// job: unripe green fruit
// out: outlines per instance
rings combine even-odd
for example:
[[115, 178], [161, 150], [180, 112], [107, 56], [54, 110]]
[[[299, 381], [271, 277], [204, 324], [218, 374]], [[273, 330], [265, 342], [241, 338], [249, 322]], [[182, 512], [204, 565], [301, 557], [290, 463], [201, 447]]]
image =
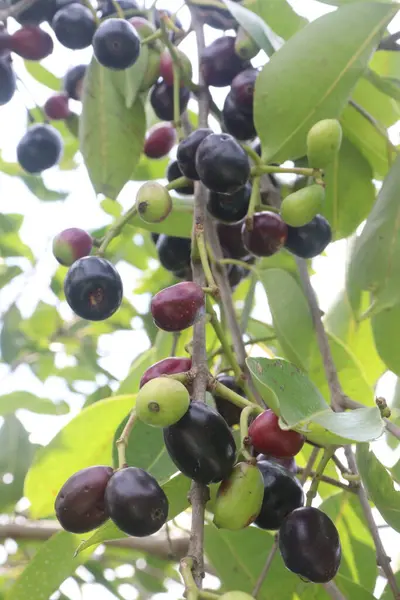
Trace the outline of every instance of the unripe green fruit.
[[168, 191], [165, 187], [158, 183], [153, 181], [149, 181], [142, 185], [137, 194], [136, 201], [136, 205], [140, 218], [147, 223], [157, 223], [163, 221], [168, 216], [172, 209], [172, 201]]
[[239, 27], [235, 41], [234, 49], [237, 55], [244, 60], [250, 60], [256, 56], [259, 53], [260, 49], [252, 37], [248, 34], [246, 30], [241, 27]]
[[340, 123], [335, 119], [326, 119], [318, 122], [309, 130], [307, 138], [307, 154], [309, 167], [323, 169], [331, 163], [338, 152], [340, 148], [342, 140], [342, 129]]
[[246, 527], [252, 523], [257, 517], [261, 509], [264, 493], [264, 488], [263, 479], [260, 471], [257, 466], [249, 464], [245, 462], [241, 462], [235, 466], [229, 478], [223, 481], [220, 485], [218, 490], [214, 508], [214, 524], [218, 527], [233, 530], [238, 530]]
[[148, 59], [145, 73], [139, 89], [140, 92], [147, 91], [155, 84], [158, 79], [160, 75], [160, 70], [161, 54], [158, 49], [153, 49], [149, 48]]
[[148, 381], [140, 390], [137, 396], [136, 403], [136, 413], [138, 418], [145, 423], [152, 426], [165, 427], [171, 426], [180, 420], [188, 410], [190, 402], [189, 392], [183, 384], [178, 381], [164, 377], [160, 377]]
[[240, 591], [229, 591], [222, 595], [219, 600], [255, 600], [254, 597], [244, 592]]
[[325, 195], [325, 190], [321, 185], [313, 184], [290, 194], [284, 198], [281, 207], [281, 217], [287, 224], [293, 227], [300, 227], [310, 222], [320, 211]]

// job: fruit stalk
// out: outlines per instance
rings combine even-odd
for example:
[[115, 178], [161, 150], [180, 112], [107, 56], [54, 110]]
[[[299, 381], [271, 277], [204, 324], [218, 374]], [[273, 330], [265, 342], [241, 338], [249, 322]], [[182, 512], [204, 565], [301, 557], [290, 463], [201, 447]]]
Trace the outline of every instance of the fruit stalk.
[[190, 180], [184, 176], [182, 176], [168, 183], [165, 187], [168, 191], [178, 189], [187, 186], [190, 182]]
[[214, 290], [218, 289], [212, 273], [208, 258], [204, 232], [204, 227], [196, 223], [195, 229], [196, 247], [207, 283], [210, 288]]
[[311, 507], [313, 499], [317, 496], [318, 487], [325, 469], [328, 463], [335, 451], [335, 447], [330, 446], [325, 449], [324, 450], [322, 457], [319, 463], [312, 480], [311, 485], [307, 493], [307, 498], [306, 505]]
[[306, 177], [314, 177], [320, 174], [320, 171], [315, 169], [309, 168], [305, 168], [295, 167], [291, 168], [287, 167], [282, 167], [270, 165], [264, 165], [252, 167], [251, 171], [251, 175], [254, 177], [260, 176], [264, 174], [277, 173], [285, 173], [302, 175]]
[[198, 600], [199, 595], [198, 593], [199, 591], [193, 577], [192, 571], [194, 567], [194, 563], [193, 559], [189, 557], [184, 557], [180, 562], [179, 570], [185, 585], [185, 594], [186, 600]]
[[253, 225], [253, 216], [256, 210], [257, 205], [259, 205], [261, 197], [260, 194], [260, 180], [261, 180], [260, 176], [256, 176], [253, 180], [253, 185], [250, 200], [249, 206], [246, 218], [246, 228], [251, 229]]
[[249, 423], [248, 423], [250, 416], [254, 413], [262, 414], [262, 409], [257, 405], [252, 404], [243, 409], [240, 418], [240, 430], [241, 448], [241, 452], [245, 458], [249, 461], [254, 461], [254, 459], [250, 452], [247, 449], [247, 442], [249, 439]]
[[214, 394], [222, 397], [240, 408], [244, 408], [249, 407], [259, 410], [259, 406], [252, 403], [248, 400], [227, 387], [221, 383], [217, 380], [213, 380], [211, 387]]
[[118, 236], [122, 230], [125, 225], [137, 214], [137, 209], [135, 204], [123, 215], [118, 219], [115, 222], [110, 228], [104, 237], [97, 251], [97, 256], [103, 256], [108, 246], [114, 238]]
[[126, 447], [128, 442], [129, 436], [132, 430], [136, 420], [136, 411], [132, 410], [130, 414], [127, 422], [122, 432], [120, 437], [116, 441], [117, 450], [118, 454], [118, 465], [120, 469], [127, 465], [126, 458]]
[[174, 113], [174, 117], [173, 124], [177, 132], [178, 136], [178, 140], [180, 141], [184, 138], [184, 134], [182, 128], [181, 120], [180, 115], [180, 72], [178, 68], [174, 62], [173, 69], [173, 97]]

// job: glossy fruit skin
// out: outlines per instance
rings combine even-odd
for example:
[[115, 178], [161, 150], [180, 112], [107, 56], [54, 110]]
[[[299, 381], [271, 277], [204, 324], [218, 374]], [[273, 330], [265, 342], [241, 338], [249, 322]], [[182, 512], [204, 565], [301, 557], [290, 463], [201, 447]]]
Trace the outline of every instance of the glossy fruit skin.
[[113, 468], [106, 466], [93, 466], [79, 471], [73, 475], [67, 480], [58, 493], [55, 502], [55, 510], [57, 518], [63, 528], [67, 531], [74, 533], [84, 533], [92, 530], [98, 527], [108, 519], [108, 513], [104, 501], [104, 496], [106, 487], [113, 473]]
[[314, 184], [300, 189], [290, 194], [284, 198], [281, 207], [281, 216], [287, 225], [294, 227], [300, 227], [310, 222], [318, 213], [321, 209], [325, 196], [325, 189], [320, 185]]
[[[131, 11], [138, 11], [139, 9], [137, 2], [134, 0], [118, 0], [118, 4], [124, 13], [124, 17], [129, 17]], [[104, 3], [101, 13], [102, 19], [112, 16], [112, 15], [117, 16], [117, 11], [112, 1], [108, 1], [108, 3]]]
[[231, 92], [232, 98], [237, 106], [243, 111], [250, 114], [253, 114], [253, 108], [255, 84], [259, 73], [258, 69], [248, 68], [237, 75], [233, 80], [231, 86]]
[[80, 100], [82, 92], [82, 85], [85, 74], [87, 69], [86, 65], [80, 64], [82, 65], [77, 65], [68, 70], [64, 77], [63, 82], [63, 88], [69, 98], [76, 100]]
[[151, 311], [155, 324], [161, 329], [168, 332], [181, 331], [193, 325], [198, 319], [204, 311], [204, 293], [201, 287], [197, 284], [193, 282], [182, 282], [159, 291], [152, 299], [151, 304]]
[[207, 128], [200, 128], [192, 132], [187, 138], [186, 138], [179, 143], [177, 151], [177, 160], [180, 171], [188, 178], [194, 180], [199, 180], [199, 176], [196, 169], [196, 154], [200, 144], [206, 138], [213, 133], [211, 129]]
[[[183, 176], [183, 174], [180, 169], [177, 161], [175, 160], [168, 165], [166, 176], [169, 182], [173, 181]], [[193, 183], [189, 183], [189, 184], [176, 190], [176, 192], [182, 195], [194, 195], [194, 187]]]
[[140, 38], [133, 25], [124, 19], [114, 18], [110, 18], [100, 24], [93, 37], [93, 46], [94, 54], [99, 63], [105, 67], [114, 70], [123, 70], [128, 68], [136, 62], [140, 53]]
[[246, 185], [233, 194], [231, 195], [220, 194], [215, 192], [210, 192], [207, 204], [207, 210], [214, 218], [224, 223], [237, 223], [243, 219], [246, 215], [248, 210], [252, 187], [250, 183], [247, 183]]
[[[160, 69], [160, 75], [163, 79], [166, 84], [170, 86], [173, 86], [174, 77], [173, 72], [173, 62], [171, 54], [168, 50], [163, 50], [165, 51], [161, 54]], [[191, 79], [192, 77], [192, 65], [189, 58], [180, 49], [175, 49], [178, 55], [186, 78]], [[184, 85], [183, 80], [181, 77], [181, 85]]]
[[11, 35], [10, 48], [13, 52], [25, 59], [37, 61], [45, 58], [51, 54], [53, 50], [53, 41], [50, 35], [37, 26], [26, 26], [16, 31]]
[[240, 591], [229, 591], [222, 595], [219, 600], [255, 600], [255, 598], [244, 592]]
[[45, 114], [49, 119], [54, 120], [62, 120], [67, 119], [70, 113], [68, 102], [69, 99], [66, 93], [58, 93], [48, 98], [45, 103], [43, 109]]
[[284, 458], [279, 458], [273, 457], [269, 455], [263, 454], [259, 454], [257, 457], [257, 462], [268, 461], [275, 463], [281, 466], [294, 475], [298, 472], [297, 465], [294, 457]]
[[243, 60], [250, 60], [254, 58], [259, 53], [260, 49], [252, 37], [248, 34], [246, 30], [239, 26], [236, 37], [235, 44], [235, 51], [238, 56]]
[[164, 268], [171, 272], [178, 271], [190, 266], [191, 254], [191, 240], [188, 238], [181, 238], [173, 236], [168, 236], [162, 233], [157, 242], [157, 250], [160, 262]]
[[157, 378], [163, 375], [169, 375], [186, 372], [190, 370], [192, 365], [191, 359], [186, 357], [170, 357], [159, 361], [147, 369], [143, 374], [139, 384], [139, 389], [149, 381], [155, 378]]
[[[197, 8], [197, 12], [201, 20], [206, 24], [215, 29], [221, 30], [223, 31], [231, 29], [235, 29], [237, 27], [237, 23], [230, 13], [227, 9], [223, 9], [212, 6], [203, 6], [199, 5]], [[235, 2], [239, 2], [242, 0], [232, 0]]]
[[136, 398], [135, 410], [138, 418], [148, 425], [159, 427], [167, 427], [174, 424], [181, 419], [189, 408], [190, 400], [190, 396], [186, 387], [178, 381], [164, 377], [157, 377], [147, 382], [139, 391]]
[[168, 500], [163, 490], [152, 476], [144, 470], [134, 467], [126, 467], [116, 472], [107, 484], [105, 495], [105, 503], [111, 519], [122, 531], [131, 536], [144, 537], [157, 532], [166, 522], [168, 515]]
[[288, 233], [285, 246], [290, 252], [302, 258], [313, 258], [322, 253], [332, 240], [332, 233], [331, 228], [327, 220], [321, 215], [316, 215], [310, 222], [303, 226], [297, 228], [288, 226]]
[[19, 163], [25, 171], [32, 174], [39, 173], [57, 164], [61, 157], [63, 149], [63, 141], [61, 136], [57, 130], [50, 125], [44, 124], [35, 124], [28, 128], [28, 129], [17, 145], [17, 157]]
[[[167, 85], [163, 80], [155, 84], [150, 95], [150, 102], [156, 115], [160, 120], [167, 121], [172, 121], [174, 118], [173, 95], [173, 87]], [[185, 87], [181, 87], [179, 92], [180, 104], [180, 113], [181, 115], [186, 108], [190, 98], [190, 90]]]
[[143, 151], [148, 158], [157, 159], [164, 157], [169, 153], [175, 144], [177, 137], [175, 128], [171, 123], [167, 122], [168, 123], [159, 123], [150, 128], [147, 133]]
[[230, 85], [234, 77], [239, 73], [250, 66], [250, 63], [241, 59], [235, 52], [235, 38], [230, 36], [224, 36], [217, 39], [204, 49], [200, 58], [200, 67], [206, 86], [224, 87]]
[[287, 226], [279, 215], [266, 211], [267, 212], [255, 213], [253, 219], [253, 228], [249, 230], [245, 222], [242, 227], [242, 236], [244, 245], [250, 253], [256, 256], [271, 256], [280, 250], [286, 242], [287, 234]]
[[212, 482], [218, 482], [229, 477], [234, 465], [236, 452], [236, 445], [230, 429], [222, 417], [212, 408], [202, 402], [192, 402], [186, 414], [176, 424], [164, 429], [164, 440], [168, 453], [179, 470], [188, 477], [206, 485]]
[[0, 57], [0, 106], [7, 104], [12, 98], [15, 92], [16, 88], [16, 78], [14, 70], [12, 64], [10, 55], [6, 54]]
[[263, 499], [261, 508], [259, 514], [255, 520], [255, 524], [262, 529], [271, 530], [278, 530], [286, 516], [294, 510], [303, 506], [304, 502], [304, 492], [299, 482], [289, 471], [279, 464], [273, 461], [263, 460], [257, 462], [257, 466], [263, 478]]
[[297, 509], [287, 516], [281, 526], [279, 534], [279, 548], [286, 567], [303, 578], [316, 583], [326, 583], [334, 578], [339, 568], [341, 559], [341, 545], [337, 529], [329, 517], [319, 509], [312, 507], [305, 507]]
[[218, 489], [214, 507], [214, 517], [213, 522], [217, 527], [232, 530], [238, 530], [246, 527], [253, 523], [261, 510], [264, 494], [264, 487], [263, 478], [257, 466], [244, 462], [236, 464], [230, 476], [222, 481]]
[[307, 151], [308, 163], [310, 167], [323, 169], [327, 167], [334, 159], [340, 148], [342, 140], [342, 128], [340, 122], [335, 119], [327, 119], [317, 122], [309, 131], [307, 137]]
[[253, 139], [257, 134], [254, 125], [253, 116], [252, 112], [244, 112], [236, 102], [231, 92], [229, 92], [225, 100], [222, 113], [223, 121], [223, 127], [225, 131], [237, 139], [243, 141]]
[[217, 231], [220, 242], [223, 247], [226, 248], [232, 258], [237, 259], [243, 259], [249, 256], [249, 250], [244, 246], [241, 231], [242, 231], [243, 221], [238, 223], [233, 224], [217, 223]]
[[61, 265], [66, 266], [70, 266], [78, 259], [89, 255], [92, 249], [93, 243], [92, 237], [84, 230], [77, 228], [70, 228], [65, 230], [64, 230], [54, 237], [52, 246], [54, 256]]
[[[43, 22], [47, 20], [51, 20], [54, 13], [53, 8], [53, 0], [39, 0], [24, 10], [15, 17], [14, 17], [17, 21], [19, 23], [23, 25], [38, 25]], [[12, 5], [18, 2], [18, 0], [12, 0]]]
[[197, 150], [196, 157], [196, 170], [202, 182], [209, 190], [225, 194], [232, 194], [238, 190], [246, 184], [250, 175], [250, 164], [246, 153], [243, 149], [233, 137], [227, 134], [211, 134], [204, 139], [200, 144]]
[[148, 181], [142, 185], [138, 191], [136, 199], [136, 205], [139, 216], [145, 223], [158, 223], [166, 219], [172, 210], [172, 200], [167, 189], [162, 185], [155, 181]]
[[[227, 423], [231, 427], [239, 423], [240, 421], [241, 409], [221, 396], [214, 392], [213, 397], [217, 410]], [[224, 385], [243, 397], [245, 397], [243, 390], [238, 385], [234, 377], [227, 374], [219, 374], [216, 378], [218, 382]]]
[[268, 454], [277, 458], [286, 458], [295, 456], [302, 448], [305, 442], [305, 438], [298, 432], [291, 430], [282, 430], [279, 426], [279, 420], [272, 410], [268, 409], [256, 417], [249, 427], [249, 437], [254, 448], [259, 453]]
[[93, 321], [105, 320], [117, 311], [122, 301], [122, 282], [120, 276], [114, 266], [108, 260], [95, 256], [88, 256], [78, 259], [70, 268], [64, 282], [64, 288], [66, 299], [70, 307], [79, 317]]
[[57, 38], [60, 43], [67, 48], [72, 49], [82, 49], [91, 45], [94, 34], [96, 30], [96, 23], [92, 13], [87, 7], [77, 3], [73, 3], [57, 11], [52, 21], [52, 27]]

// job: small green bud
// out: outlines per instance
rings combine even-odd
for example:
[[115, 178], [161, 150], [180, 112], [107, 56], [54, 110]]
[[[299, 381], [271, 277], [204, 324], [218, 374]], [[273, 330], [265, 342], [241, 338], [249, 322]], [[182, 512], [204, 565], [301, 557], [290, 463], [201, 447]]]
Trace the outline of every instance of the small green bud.
[[320, 185], [314, 184], [303, 188], [286, 196], [282, 202], [281, 209], [281, 217], [287, 224], [293, 227], [300, 227], [308, 223], [320, 212], [325, 196], [325, 189]]
[[254, 597], [244, 592], [240, 591], [229, 591], [231, 592], [227, 592], [221, 596], [219, 600], [255, 600]]
[[250, 60], [256, 56], [259, 53], [260, 49], [254, 40], [247, 32], [243, 27], [239, 27], [236, 37], [234, 46], [235, 52], [241, 59], [246, 60]]
[[136, 205], [140, 218], [147, 223], [158, 223], [162, 221], [168, 216], [172, 209], [172, 201], [168, 191], [165, 187], [158, 183], [153, 181], [149, 181], [142, 185], [137, 194], [136, 201]]
[[136, 413], [138, 418], [145, 423], [152, 426], [161, 427], [167, 427], [174, 424], [182, 418], [189, 408], [190, 398], [187, 388], [181, 382], [165, 377], [158, 377], [147, 382], [139, 391], [136, 400]]
[[221, 482], [218, 490], [214, 508], [214, 524], [218, 527], [233, 530], [238, 530], [246, 527], [252, 523], [257, 517], [261, 509], [264, 495], [264, 489], [263, 478], [260, 471], [256, 465], [252, 465], [242, 461], [235, 466], [229, 478]]
[[309, 130], [307, 138], [307, 154], [309, 166], [318, 169], [324, 169], [333, 161], [340, 148], [342, 140], [342, 129], [338, 120], [334, 119], [326, 119], [318, 122]]

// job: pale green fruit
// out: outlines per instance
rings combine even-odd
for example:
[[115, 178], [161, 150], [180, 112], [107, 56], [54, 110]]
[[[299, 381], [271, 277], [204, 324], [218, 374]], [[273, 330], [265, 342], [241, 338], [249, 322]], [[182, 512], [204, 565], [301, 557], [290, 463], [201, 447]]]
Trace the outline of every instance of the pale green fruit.
[[264, 493], [264, 489], [263, 478], [260, 471], [257, 466], [249, 464], [245, 462], [239, 462], [234, 468], [229, 478], [221, 482], [218, 490], [214, 508], [214, 524], [218, 527], [233, 530], [238, 530], [244, 528], [252, 523], [257, 517], [261, 509]]
[[139, 92], [147, 91], [155, 84], [158, 79], [160, 75], [160, 70], [161, 54], [159, 50], [150, 48], [148, 55], [148, 60], [145, 73], [142, 81], [139, 88]]
[[140, 218], [147, 223], [158, 223], [164, 220], [170, 213], [172, 209], [172, 201], [168, 191], [165, 187], [158, 183], [153, 181], [149, 181], [142, 185], [137, 194], [136, 201], [136, 205]]
[[290, 194], [284, 198], [281, 207], [281, 217], [287, 224], [293, 227], [300, 227], [308, 223], [320, 212], [325, 196], [325, 190], [321, 185], [313, 184]]
[[136, 400], [136, 414], [139, 419], [148, 425], [162, 427], [167, 427], [174, 424], [182, 418], [189, 408], [190, 400], [189, 392], [183, 384], [178, 381], [164, 377], [160, 377], [148, 381], [139, 391]]
[[220, 597], [219, 600], [255, 600], [254, 597], [244, 592], [240, 591], [229, 591], [231, 592], [227, 592]]
[[239, 27], [236, 37], [234, 46], [235, 52], [238, 56], [244, 60], [250, 60], [256, 56], [259, 53], [260, 49], [252, 37], [248, 34], [246, 30], [241, 27]]
[[318, 122], [309, 130], [307, 138], [307, 154], [309, 166], [313, 168], [323, 169], [333, 161], [340, 148], [342, 140], [342, 129], [338, 120], [334, 119], [326, 119]]

